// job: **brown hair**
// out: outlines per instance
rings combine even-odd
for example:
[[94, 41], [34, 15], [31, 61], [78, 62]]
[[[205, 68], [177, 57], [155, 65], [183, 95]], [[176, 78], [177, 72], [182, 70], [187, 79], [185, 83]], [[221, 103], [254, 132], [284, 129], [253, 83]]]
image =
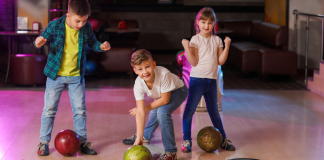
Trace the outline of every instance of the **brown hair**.
[[144, 49], [141, 49], [136, 51], [132, 54], [131, 59], [131, 64], [133, 68], [136, 65], [140, 65], [145, 61], [151, 59], [153, 62], [153, 60], [152, 56], [150, 52]]
[[69, 0], [68, 7], [68, 11], [70, 14], [73, 13], [80, 16], [86, 16], [86, 15], [90, 16], [91, 14], [91, 10], [90, 6], [88, 2], [88, 0]]
[[199, 20], [209, 20], [214, 22], [214, 27], [211, 33], [212, 34], [216, 34], [215, 25], [216, 27], [217, 19], [215, 13], [213, 9], [209, 7], [205, 7], [201, 9], [198, 13], [196, 17], [195, 24], [196, 33], [197, 35], [200, 31], [199, 26], [198, 27]]

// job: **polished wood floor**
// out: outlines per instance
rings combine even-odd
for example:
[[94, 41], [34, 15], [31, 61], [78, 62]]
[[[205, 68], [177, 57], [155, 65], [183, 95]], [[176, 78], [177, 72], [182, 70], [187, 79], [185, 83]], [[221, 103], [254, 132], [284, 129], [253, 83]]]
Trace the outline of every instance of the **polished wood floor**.
[[[195, 137], [200, 129], [212, 125], [207, 112], [197, 112], [194, 117], [193, 124], [193, 153], [181, 153], [180, 148], [182, 140], [182, 127], [181, 122], [184, 104], [174, 112], [173, 116], [178, 152], [178, 160], [221, 160], [237, 158], [254, 158], [264, 160], [315, 160], [324, 159], [324, 98], [310, 91], [280, 91], [258, 90], [225, 90], [225, 95], [223, 101], [223, 109], [221, 113], [227, 136], [238, 147], [235, 152], [220, 150], [208, 154], [198, 147]], [[93, 142], [93, 147], [100, 153], [95, 156], [89, 156], [78, 153], [72, 157], [65, 157], [59, 154], [54, 147], [53, 140], [58, 132], [64, 129], [73, 129], [73, 121], [68, 92], [64, 91], [62, 95], [55, 121], [50, 149], [51, 154], [46, 157], [38, 157], [36, 151], [39, 140], [40, 121], [43, 105], [44, 89], [35, 90], [0, 90], [0, 160], [71, 160], [75, 159], [98, 160], [121, 160], [128, 146], [122, 143], [123, 139], [135, 133], [135, 119], [128, 114], [128, 110], [136, 106], [132, 89], [87, 89], [86, 94], [87, 115], [88, 141]], [[159, 127], [148, 147], [156, 160], [160, 154], [164, 152]], [[153, 101], [147, 97], [146, 103]]]

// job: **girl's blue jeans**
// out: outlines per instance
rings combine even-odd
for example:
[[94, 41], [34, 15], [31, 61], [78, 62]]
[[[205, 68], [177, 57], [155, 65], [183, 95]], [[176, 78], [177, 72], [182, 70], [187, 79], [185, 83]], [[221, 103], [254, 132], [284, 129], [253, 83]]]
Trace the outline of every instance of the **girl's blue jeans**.
[[212, 122], [213, 126], [219, 130], [224, 138], [226, 138], [226, 135], [223, 126], [222, 121], [219, 114], [217, 100], [218, 102], [217, 93], [217, 80], [215, 79], [199, 78], [190, 77], [189, 88], [187, 103], [183, 114], [183, 140], [192, 140], [191, 135], [192, 118], [196, 110], [196, 108], [201, 99], [202, 96], [204, 96], [208, 113]]

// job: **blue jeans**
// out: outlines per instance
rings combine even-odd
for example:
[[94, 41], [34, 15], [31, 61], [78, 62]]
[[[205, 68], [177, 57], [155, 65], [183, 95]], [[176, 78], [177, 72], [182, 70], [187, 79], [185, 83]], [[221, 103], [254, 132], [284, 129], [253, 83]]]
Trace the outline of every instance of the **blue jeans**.
[[152, 137], [153, 132], [155, 132], [155, 131], [159, 125], [161, 126], [162, 138], [163, 145], [166, 152], [175, 153], [177, 152], [177, 149], [175, 139], [174, 128], [173, 124], [172, 115], [171, 115], [185, 100], [187, 96], [188, 92], [188, 88], [184, 85], [183, 87], [171, 92], [170, 100], [168, 104], [159, 107], [155, 109], [150, 111], [149, 118], [149, 119], [144, 129], [143, 139], [150, 140]]
[[196, 108], [200, 101], [202, 96], [204, 96], [208, 113], [212, 122], [213, 126], [219, 130], [224, 138], [226, 138], [226, 136], [220, 116], [218, 109], [217, 100], [218, 100], [217, 95], [217, 80], [215, 79], [198, 78], [190, 77], [189, 88], [187, 103], [183, 114], [183, 140], [192, 140], [191, 136], [191, 132], [192, 118], [196, 110]]
[[80, 80], [80, 76], [69, 77], [63, 76], [58, 76], [53, 80], [47, 77], [45, 96], [44, 95], [45, 101], [45, 106], [44, 106], [41, 120], [40, 139], [41, 142], [50, 142], [51, 138], [51, 135], [54, 123], [55, 116], [57, 111], [61, 95], [65, 85], [67, 85], [71, 103], [72, 107], [74, 124], [74, 130], [79, 136], [82, 142], [86, 142], [87, 138], [86, 120], [87, 120], [86, 112], [85, 97], [85, 80], [81, 85]]

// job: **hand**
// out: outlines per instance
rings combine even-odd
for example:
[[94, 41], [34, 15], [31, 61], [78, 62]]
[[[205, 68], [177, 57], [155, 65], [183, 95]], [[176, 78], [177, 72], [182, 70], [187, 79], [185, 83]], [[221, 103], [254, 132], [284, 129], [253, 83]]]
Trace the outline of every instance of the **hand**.
[[38, 39], [35, 40], [35, 44], [37, 48], [39, 48], [44, 45], [47, 41], [48, 40], [43, 38], [45, 37], [40, 36], [36, 38]]
[[230, 38], [226, 36], [225, 41], [224, 39], [225, 46], [229, 47], [230, 43], [231, 43], [231, 39]]
[[100, 48], [105, 51], [110, 50], [111, 46], [110, 45], [106, 40], [105, 42], [101, 44]]
[[188, 47], [189, 45], [189, 41], [187, 39], [183, 39], [182, 42], [183, 47]]
[[138, 137], [137, 137], [133, 145], [135, 146], [136, 145], [143, 145], [143, 139], [142, 139]]
[[129, 111], [131, 116], [136, 117], [137, 109], [138, 108], [134, 108]]

